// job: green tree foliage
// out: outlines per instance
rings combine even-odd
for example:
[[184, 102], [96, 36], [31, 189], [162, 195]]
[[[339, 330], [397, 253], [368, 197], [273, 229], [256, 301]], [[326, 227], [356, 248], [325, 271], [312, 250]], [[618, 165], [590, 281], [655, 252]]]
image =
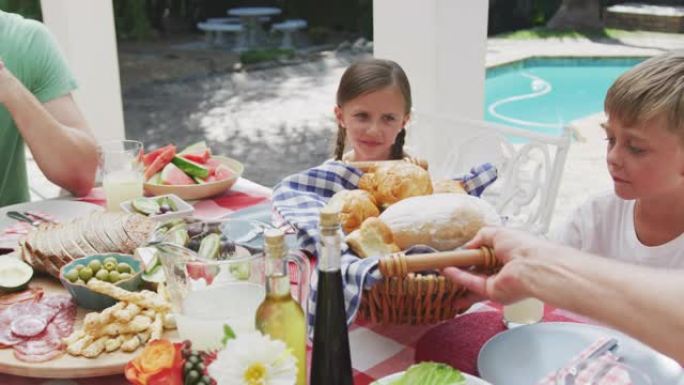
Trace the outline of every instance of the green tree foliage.
[[42, 12], [40, 2], [40, 0], [0, 0], [0, 9], [7, 12], [16, 13], [28, 18], [39, 20], [42, 20]]
[[150, 36], [151, 32], [151, 26], [147, 11], [147, 1], [139, 0], [113, 0], [113, 4], [115, 21], [117, 37], [123, 39], [134, 39], [139, 40]]

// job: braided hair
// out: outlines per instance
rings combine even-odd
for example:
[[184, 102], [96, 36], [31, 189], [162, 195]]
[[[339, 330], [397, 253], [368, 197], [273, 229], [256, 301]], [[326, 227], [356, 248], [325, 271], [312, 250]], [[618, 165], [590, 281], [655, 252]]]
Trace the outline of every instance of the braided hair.
[[[410, 86], [407, 76], [401, 67], [395, 61], [379, 59], [369, 59], [354, 63], [343, 73], [337, 92], [337, 105], [341, 106], [347, 102], [359, 96], [391, 86], [397, 86], [404, 98], [406, 115], [411, 112], [412, 102]], [[398, 134], [392, 147], [390, 155], [392, 159], [402, 159], [404, 154], [403, 148], [407, 131], [403, 128]], [[334, 153], [335, 160], [342, 160], [346, 142], [346, 129], [338, 124], [338, 130]]]

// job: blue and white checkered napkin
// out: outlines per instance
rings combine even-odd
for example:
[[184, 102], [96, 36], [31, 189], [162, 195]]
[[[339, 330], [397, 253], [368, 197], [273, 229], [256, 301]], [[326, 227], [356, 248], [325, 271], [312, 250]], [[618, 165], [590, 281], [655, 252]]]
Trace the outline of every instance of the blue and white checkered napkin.
[[[358, 183], [363, 172], [342, 162], [331, 161], [283, 179], [273, 190], [273, 207], [281, 217], [296, 229], [299, 247], [317, 256], [316, 248], [319, 238], [319, 211], [336, 192], [358, 188]], [[344, 283], [344, 293], [348, 323], [352, 322], [356, 315], [361, 301], [361, 295], [364, 288], [369, 288], [382, 279], [378, 266], [378, 258], [372, 257], [361, 259], [351, 252], [343, 241], [342, 246], [341, 271]], [[465, 190], [471, 195], [478, 196], [497, 178], [497, 170], [493, 165], [486, 163], [471, 169], [470, 173], [459, 179], [463, 182]], [[315, 269], [311, 279], [311, 289], [309, 298], [307, 320], [311, 330], [315, 308], [317, 281], [317, 273]]]

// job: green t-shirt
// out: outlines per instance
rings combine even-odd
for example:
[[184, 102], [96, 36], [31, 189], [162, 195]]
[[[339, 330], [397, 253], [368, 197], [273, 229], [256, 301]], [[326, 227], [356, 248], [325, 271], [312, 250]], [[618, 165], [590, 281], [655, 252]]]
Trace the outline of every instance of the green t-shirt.
[[[37, 21], [26, 19], [18, 15], [0, 11], [0, 57], [8, 68], [23, 84], [30, 91], [43, 103], [67, 94], [76, 89], [76, 82], [54, 40], [44, 25]], [[4, 106], [0, 103], [0, 207], [29, 200], [29, 194], [25, 160], [24, 143], [11, 116]]]

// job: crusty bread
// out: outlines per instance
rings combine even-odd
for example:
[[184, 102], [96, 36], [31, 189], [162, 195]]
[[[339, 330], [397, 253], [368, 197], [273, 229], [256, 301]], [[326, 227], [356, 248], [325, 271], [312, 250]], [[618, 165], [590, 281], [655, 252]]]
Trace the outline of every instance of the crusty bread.
[[347, 234], [358, 228], [366, 218], [373, 217], [377, 217], [380, 213], [373, 196], [369, 193], [363, 190], [343, 190], [338, 192], [328, 201], [327, 205], [339, 212], [340, 220], [343, 230]]
[[402, 250], [414, 245], [421, 244], [430, 246], [438, 250], [450, 250], [461, 246], [475, 235], [480, 228], [486, 225], [500, 225], [500, 219], [493, 206], [481, 199], [464, 194], [458, 194], [450, 193], [408, 198], [389, 207], [378, 217], [391, 229], [396, 243]]
[[466, 194], [466, 192], [461, 181], [450, 179], [441, 179], [443, 180], [433, 181], [433, 194], [448, 193], [457, 193]]
[[357, 255], [363, 258], [371, 256], [383, 256], [400, 251], [399, 247], [395, 244], [393, 235], [389, 227], [379, 219], [375, 217], [370, 217], [363, 222], [360, 228], [350, 233], [346, 238], [347, 243]]
[[379, 207], [384, 208], [392, 204], [409, 197], [433, 194], [433, 190], [431, 180], [428, 172], [419, 166], [408, 162], [400, 162], [391, 164], [375, 167], [361, 177], [359, 183], [359, 188], [372, 193]]

